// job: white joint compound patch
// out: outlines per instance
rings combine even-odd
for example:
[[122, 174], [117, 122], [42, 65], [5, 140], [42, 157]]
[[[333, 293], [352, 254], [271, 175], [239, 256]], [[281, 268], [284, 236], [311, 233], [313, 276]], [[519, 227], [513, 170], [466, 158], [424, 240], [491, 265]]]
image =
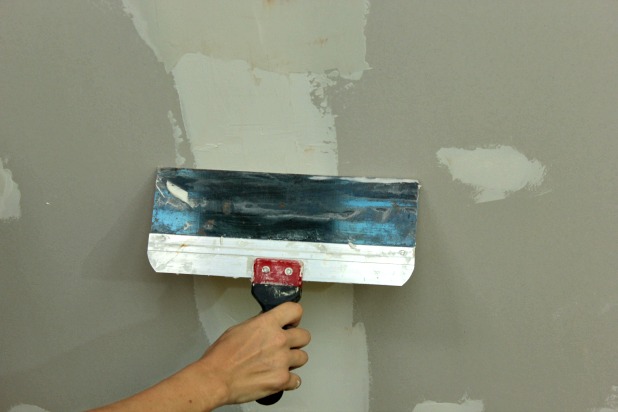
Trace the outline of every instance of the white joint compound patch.
[[182, 130], [179, 126], [171, 110], [168, 113], [168, 119], [172, 128], [172, 136], [174, 140], [176, 153], [176, 166], [181, 168], [185, 163], [187, 159], [180, 154], [180, 146], [183, 142], [182, 134]]
[[192, 52], [182, 57], [172, 72], [179, 94], [187, 134], [197, 166], [212, 169], [232, 169], [236, 170], [320, 174], [337, 174], [337, 159], [334, 117], [329, 110], [320, 110], [312, 101], [313, 84], [312, 79], [318, 75], [296, 73], [285, 75], [252, 68], [245, 60], [224, 61]]
[[[365, 61], [365, 26], [369, 3], [365, 0], [338, 2], [319, 0], [302, 2], [250, 0], [227, 2], [209, 0], [174, 2], [159, 0], [122, 0], [126, 11], [131, 15], [137, 31], [173, 76], [180, 100], [185, 132], [198, 168], [333, 175], [338, 171], [337, 145], [334, 118], [326, 97], [326, 88], [332, 86], [338, 79], [357, 80], [368, 67]], [[369, 373], [364, 325], [353, 325], [353, 290], [351, 285], [308, 284], [304, 285], [303, 302], [305, 310], [303, 325], [311, 331], [310, 362], [299, 371], [304, 383], [299, 391], [284, 396], [277, 404], [267, 407], [252, 403], [242, 405], [243, 410], [293, 411], [368, 411]], [[250, 295], [250, 284], [242, 280], [195, 276], [195, 297], [200, 321], [209, 340], [213, 341], [230, 326], [255, 314], [260, 308]], [[169, 116], [174, 131], [175, 120]]]
[[437, 158], [440, 164], [448, 167], [453, 179], [473, 187], [474, 191], [474, 199], [476, 203], [480, 203], [504, 199], [511, 194], [525, 188], [529, 190], [537, 189], [543, 182], [547, 168], [535, 159], [529, 159], [511, 146], [498, 146], [493, 148], [478, 148], [471, 150], [456, 148], [442, 148], [437, 153]]
[[365, 0], [332, 1], [327, 0], [296, 1], [274, 0], [239, 0], [224, 2], [213, 0], [185, 0], [178, 2], [163, 0], [123, 0], [126, 12], [131, 15], [137, 31], [170, 73], [185, 54], [198, 53], [223, 61], [244, 60], [252, 67], [276, 73], [322, 73], [336, 68], [342, 77], [355, 79], [369, 67], [365, 60], [366, 44], [364, 32], [369, 3]]
[[618, 412], [618, 386], [611, 386], [610, 393], [605, 401], [605, 407], [599, 408], [594, 408], [589, 410], [589, 412]]
[[48, 411], [44, 409], [34, 405], [25, 404], [22, 404], [11, 407], [8, 411], [9, 412], [48, 412]]
[[471, 400], [466, 396], [458, 403], [442, 403], [431, 401], [426, 401], [416, 405], [412, 412], [484, 412], [484, 404], [482, 400]]
[[9, 220], [21, 218], [20, 202], [21, 196], [18, 184], [13, 181], [12, 174], [9, 169], [4, 167], [2, 159], [0, 157], [0, 220]]

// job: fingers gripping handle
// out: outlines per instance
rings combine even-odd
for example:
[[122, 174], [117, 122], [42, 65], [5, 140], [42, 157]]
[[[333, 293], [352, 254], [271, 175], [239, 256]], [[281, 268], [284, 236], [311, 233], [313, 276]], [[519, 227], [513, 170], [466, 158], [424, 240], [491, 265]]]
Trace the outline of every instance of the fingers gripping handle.
[[[268, 311], [281, 304], [287, 302], [299, 302], [302, 292], [302, 266], [300, 262], [291, 260], [285, 260], [267, 259], [257, 258], [254, 263], [254, 272], [252, 282], [252, 294], [259, 304], [264, 312]], [[281, 399], [283, 391], [278, 392], [257, 400], [257, 402], [263, 405], [272, 405]]]

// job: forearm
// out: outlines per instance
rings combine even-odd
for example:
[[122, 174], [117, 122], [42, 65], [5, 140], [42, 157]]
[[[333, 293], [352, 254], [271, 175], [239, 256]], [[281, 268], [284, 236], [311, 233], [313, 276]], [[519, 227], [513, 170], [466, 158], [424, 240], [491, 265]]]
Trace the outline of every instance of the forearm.
[[147, 411], [152, 412], [208, 412], [226, 403], [227, 396], [225, 387], [216, 376], [204, 377], [202, 369], [193, 364], [155, 385], [133, 396], [103, 407], [95, 409], [89, 412], [114, 412], [118, 411], [129, 412]]
[[307, 353], [300, 349], [309, 343], [310, 335], [308, 331], [297, 327], [302, 315], [302, 307], [296, 303], [287, 302], [267, 312], [250, 319], [227, 330], [206, 352], [201, 358], [169, 378], [146, 390], [128, 398], [107, 406], [96, 409], [89, 412], [135, 412], [140, 411], [159, 412], [208, 412], [222, 405], [249, 402], [280, 391], [297, 389], [300, 385], [300, 377], [291, 371], [304, 365], [308, 359]]

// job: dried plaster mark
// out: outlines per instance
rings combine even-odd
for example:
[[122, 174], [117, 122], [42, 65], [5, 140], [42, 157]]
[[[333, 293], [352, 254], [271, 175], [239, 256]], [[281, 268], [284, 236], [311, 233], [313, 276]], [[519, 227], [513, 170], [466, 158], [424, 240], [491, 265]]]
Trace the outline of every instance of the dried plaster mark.
[[10, 220], [17, 219], [21, 217], [20, 203], [21, 195], [18, 184], [13, 180], [11, 171], [7, 168], [4, 168], [2, 159], [0, 157], [0, 220]]
[[152, 49], [169, 73], [186, 53], [199, 53], [225, 61], [244, 60], [253, 67], [276, 73], [320, 73], [337, 68], [343, 77], [355, 78], [370, 67], [365, 60], [366, 42], [364, 31], [369, 5], [367, 0], [334, 1], [330, 0], [295, 1], [281, 1], [239, 0], [231, 2], [222, 2], [214, 0], [185, 0], [181, 3], [164, 0], [123, 0], [124, 9], [130, 15], [139, 34]]
[[[618, 303], [614, 302], [608, 302], [603, 304], [599, 311], [600, 316], [601, 315], [605, 315], [617, 309], [618, 309]], [[618, 398], [618, 392], [617, 394], [617, 400]]]
[[48, 412], [48, 411], [44, 409], [34, 405], [26, 404], [22, 404], [11, 407], [8, 411], [9, 412]]
[[169, 121], [172, 128], [172, 136], [174, 140], [175, 145], [176, 157], [176, 166], [179, 167], [185, 165], [187, 159], [180, 154], [182, 144], [184, 143], [184, 139], [182, 137], [183, 134], [181, 129], [171, 110], [170, 109], [167, 116]]
[[[347, 81], [359, 80], [366, 69], [364, 29], [368, 12], [368, 0], [336, 2], [330, 0], [282, 1], [241, 0], [230, 2], [210, 0], [188, 0], [181, 2], [158, 0], [122, 0], [126, 11], [131, 15], [136, 30], [172, 75], [180, 100], [184, 129], [196, 167], [202, 168], [330, 175], [337, 175], [337, 143], [334, 120], [325, 91], [341, 78]], [[353, 324], [353, 290], [351, 285], [341, 284], [327, 286], [308, 283], [303, 289], [305, 312], [302, 324], [313, 332], [312, 361], [302, 369], [303, 387], [295, 396], [286, 396], [269, 410], [293, 410], [298, 411], [335, 410], [368, 411], [369, 373], [365, 332], [362, 324]], [[231, 325], [254, 314], [259, 308], [247, 293], [247, 283], [241, 280], [195, 276], [195, 299], [200, 321], [209, 340], [213, 341]], [[254, 402], [240, 406], [244, 411], [259, 408]], [[323, 396], [330, 388], [337, 388], [336, 396]]]
[[566, 306], [560, 307], [553, 312], [551, 316], [554, 321], [561, 321], [570, 322], [574, 317], [582, 315], [591, 317], [598, 316], [613, 316], [618, 310], [618, 302], [615, 301], [611, 302], [604, 302], [582, 303], [574, 299], [574, 302]]
[[312, 93], [319, 84], [327, 85], [326, 75], [299, 73], [285, 75], [250, 67], [246, 60], [224, 61], [197, 53], [184, 55], [172, 72], [179, 95], [187, 135], [197, 166], [215, 169], [229, 169], [274, 172], [336, 174], [337, 156], [334, 117], [329, 108], [316, 105]]
[[470, 186], [474, 188], [474, 199], [476, 203], [480, 203], [504, 199], [511, 194], [522, 189], [535, 190], [542, 184], [546, 174], [546, 167], [536, 159], [529, 159], [511, 146], [498, 146], [490, 148], [478, 148], [471, 150], [456, 148], [442, 148], [437, 153], [438, 162], [448, 168], [453, 179]]
[[618, 412], [618, 385], [611, 386], [610, 392], [605, 401], [605, 406], [601, 408], [595, 408], [589, 409], [589, 412]]
[[413, 410], [413, 412], [484, 412], [484, 402], [481, 400], [470, 400], [466, 394], [460, 401], [459, 403], [442, 403], [431, 401], [426, 401], [416, 405]]

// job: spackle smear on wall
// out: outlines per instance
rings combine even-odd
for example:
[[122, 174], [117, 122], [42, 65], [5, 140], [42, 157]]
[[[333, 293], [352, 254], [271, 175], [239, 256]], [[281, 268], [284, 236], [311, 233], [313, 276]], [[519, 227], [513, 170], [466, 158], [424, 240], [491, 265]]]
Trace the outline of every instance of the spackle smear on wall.
[[481, 400], [471, 400], [465, 396], [459, 403], [445, 403], [430, 401], [426, 401], [416, 405], [412, 412], [484, 412], [484, 402]]
[[180, 154], [180, 147], [183, 142], [182, 134], [182, 130], [178, 124], [171, 110], [168, 113], [168, 119], [172, 128], [172, 136], [174, 140], [175, 145], [176, 157], [176, 166], [180, 167], [184, 166], [186, 162], [186, 158]]
[[22, 404], [11, 407], [8, 411], [9, 412], [48, 412], [48, 411], [44, 409], [34, 405], [25, 404]]
[[212, 0], [184, 0], [180, 3], [163, 0], [123, 0], [124, 8], [131, 16], [138, 33], [151, 48], [168, 72], [172, 71], [183, 56], [189, 53], [197, 53], [223, 61], [245, 60], [251, 67], [282, 74], [297, 73], [322, 73], [335, 69], [345, 78], [357, 78], [369, 67], [365, 60], [366, 42], [363, 34], [369, 3], [365, 0], [350, 0], [346, 1], [314, 0], [307, 2], [248, 0], [238, 0], [231, 2], [223, 2]]
[[[328, 175], [336, 175], [338, 171], [337, 144], [334, 116], [328, 103], [326, 90], [342, 78], [349, 82], [359, 79], [366, 68], [364, 31], [368, 10], [368, 0], [335, 1], [317, 0], [301, 2], [250, 0], [226, 2], [210, 0], [190, 0], [179, 2], [156, 0], [122, 0], [138, 32], [173, 77], [179, 96], [185, 132], [197, 167], [203, 168]], [[318, 285], [306, 284], [303, 293], [304, 316], [303, 325], [312, 331], [311, 361], [299, 372], [303, 379], [303, 387], [267, 409], [273, 412], [281, 410], [310, 411], [319, 410], [368, 411], [369, 375], [365, 332], [362, 324], [353, 324], [353, 290], [351, 285]], [[194, 281], [198, 315], [208, 339], [212, 341], [231, 325], [255, 313], [257, 307], [244, 284], [230, 279], [195, 276]], [[255, 402], [241, 406], [245, 411], [262, 409]]]
[[179, 91], [183, 116], [196, 165], [214, 169], [223, 169], [291, 173], [326, 174], [332, 175], [337, 173], [337, 148], [333, 114], [329, 110], [321, 110], [313, 103], [311, 94], [314, 89], [314, 78], [327, 75], [293, 73], [286, 75], [251, 68], [247, 62], [239, 60], [226, 62], [199, 54], [192, 53], [183, 56], [173, 71], [176, 86]]
[[20, 205], [21, 195], [18, 184], [13, 180], [12, 173], [8, 168], [4, 168], [3, 161], [0, 157], [0, 220], [11, 220], [21, 218], [21, 212]]
[[504, 199], [511, 194], [522, 189], [537, 190], [543, 182], [546, 174], [546, 167], [536, 159], [529, 159], [511, 146], [498, 146], [491, 148], [478, 148], [471, 150], [456, 148], [442, 148], [437, 153], [437, 158], [440, 164], [448, 167], [454, 181], [459, 181], [474, 188], [474, 199], [476, 203], [480, 203]]
[[614, 385], [610, 388], [610, 392], [605, 401], [605, 407], [588, 409], [590, 410], [587, 412], [618, 412], [618, 385]]

